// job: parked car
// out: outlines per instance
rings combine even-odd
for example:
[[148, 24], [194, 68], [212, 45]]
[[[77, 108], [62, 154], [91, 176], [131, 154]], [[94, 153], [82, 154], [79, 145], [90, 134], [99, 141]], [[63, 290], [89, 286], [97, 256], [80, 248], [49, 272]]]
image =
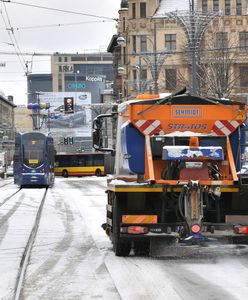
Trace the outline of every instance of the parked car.
[[12, 164], [8, 166], [6, 172], [7, 177], [15, 175], [14, 174], [13, 169], [13, 165]]
[[51, 116], [49, 119], [49, 124], [50, 128], [61, 128], [65, 127], [68, 128], [74, 128], [82, 126], [86, 124], [86, 113], [85, 109], [80, 109], [82, 110], [72, 113], [66, 114], [62, 114], [57, 117], [58, 118], [53, 118], [53, 114], [51, 114]]

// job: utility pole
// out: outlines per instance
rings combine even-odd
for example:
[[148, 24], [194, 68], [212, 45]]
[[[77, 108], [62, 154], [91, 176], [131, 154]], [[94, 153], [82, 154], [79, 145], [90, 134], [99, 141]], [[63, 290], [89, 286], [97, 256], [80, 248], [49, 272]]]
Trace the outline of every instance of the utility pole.
[[154, 20], [154, 33], [153, 31], [154, 37], [154, 45], [153, 49], [154, 53], [154, 93], [157, 94], [159, 93], [158, 80], [158, 70], [157, 47], [157, 36], [156, 32], [157, 34], [156, 20]]
[[197, 92], [197, 88], [198, 84], [197, 85], [196, 66], [196, 42], [195, 29], [195, 25], [194, 6], [194, 0], [189, 0], [190, 15], [190, 19], [192, 36], [190, 43], [190, 48], [192, 55], [192, 92], [195, 93]]

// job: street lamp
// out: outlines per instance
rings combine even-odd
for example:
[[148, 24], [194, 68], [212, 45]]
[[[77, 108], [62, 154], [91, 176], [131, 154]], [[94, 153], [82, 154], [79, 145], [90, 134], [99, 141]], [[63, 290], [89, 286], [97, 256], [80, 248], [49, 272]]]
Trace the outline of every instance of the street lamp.
[[76, 107], [77, 97], [78, 83], [78, 75], [80, 74], [80, 70], [76, 70], [75, 74], [74, 72], [75, 76], [75, 94], [74, 107], [74, 111]]
[[118, 42], [116, 43], [120, 46], [126, 45], [125, 44], [125, 38], [121, 36], [119, 36], [116, 41]]
[[[146, 36], [146, 40], [147, 38], [151, 43], [153, 47], [154, 66], [154, 72], [152, 66], [151, 67], [151, 71], [154, 82], [154, 93], [157, 94], [159, 93], [158, 80], [159, 75], [158, 68], [157, 45], [157, 39], [156, 30], [157, 32], [156, 26], [156, 22], [154, 22], [153, 35], [153, 42], [152, 39], [150, 37]], [[150, 61], [146, 58], [143, 59], [147, 62]], [[164, 60], [163, 61], [164, 63]]]
[[140, 86], [141, 88], [141, 84], [140, 79], [141, 81], [140, 72], [140, 65], [136, 65], [132, 68], [137, 71], [137, 75], [136, 79], [137, 83], [137, 88], [139, 94], [141, 91]]

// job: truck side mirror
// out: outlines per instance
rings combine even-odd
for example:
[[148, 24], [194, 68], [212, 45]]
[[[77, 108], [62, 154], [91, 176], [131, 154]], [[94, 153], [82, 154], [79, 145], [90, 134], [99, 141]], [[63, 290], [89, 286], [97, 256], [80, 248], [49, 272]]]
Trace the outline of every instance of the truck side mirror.
[[102, 144], [102, 140], [100, 132], [100, 129], [94, 129], [93, 132], [93, 148], [97, 150], [100, 150], [101, 149], [103, 145]]
[[93, 129], [98, 130], [102, 128], [102, 122], [103, 122], [102, 118], [95, 118], [93, 121]]

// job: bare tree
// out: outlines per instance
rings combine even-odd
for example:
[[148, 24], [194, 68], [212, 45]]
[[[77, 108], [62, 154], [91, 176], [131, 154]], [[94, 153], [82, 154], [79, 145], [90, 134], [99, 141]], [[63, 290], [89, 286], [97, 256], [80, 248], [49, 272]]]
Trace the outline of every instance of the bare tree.
[[238, 56], [238, 44], [236, 40], [231, 40], [227, 33], [220, 27], [215, 27], [215, 30], [213, 30], [206, 32], [203, 43], [204, 45], [199, 52], [197, 59], [197, 79], [198, 81], [200, 94], [205, 95], [210, 95], [214, 97], [221, 98], [229, 98], [239, 78], [239, 74], [235, 72], [234, 66]]
[[[200, 95], [206, 95], [218, 98], [229, 98], [239, 79], [239, 74], [235, 70], [235, 66], [238, 56], [238, 43], [237, 38], [230, 38], [222, 25], [223, 18], [216, 18], [211, 25], [208, 26], [201, 40], [200, 45], [195, 54], [196, 56], [196, 72], [197, 88], [196, 92]], [[169, 68], [176, 69], [177, 75], [176, 90], [183, 86], [187, 87], [190, 91], [192, 88], [192, 79], [191, 75], [192, 65], [192, 54], [188, 46], [187, 41], [185, 41], [185, 45], [182, 49], [183, 55], [183, 60], [181, 65], [179, 67], [177, 62], [173, 65], [169, 66]], [[174, 82], [170, 82], [168, 85], [172, 87]], [[164, 79], [166, 82], [171, 79], [168, 77]]]

